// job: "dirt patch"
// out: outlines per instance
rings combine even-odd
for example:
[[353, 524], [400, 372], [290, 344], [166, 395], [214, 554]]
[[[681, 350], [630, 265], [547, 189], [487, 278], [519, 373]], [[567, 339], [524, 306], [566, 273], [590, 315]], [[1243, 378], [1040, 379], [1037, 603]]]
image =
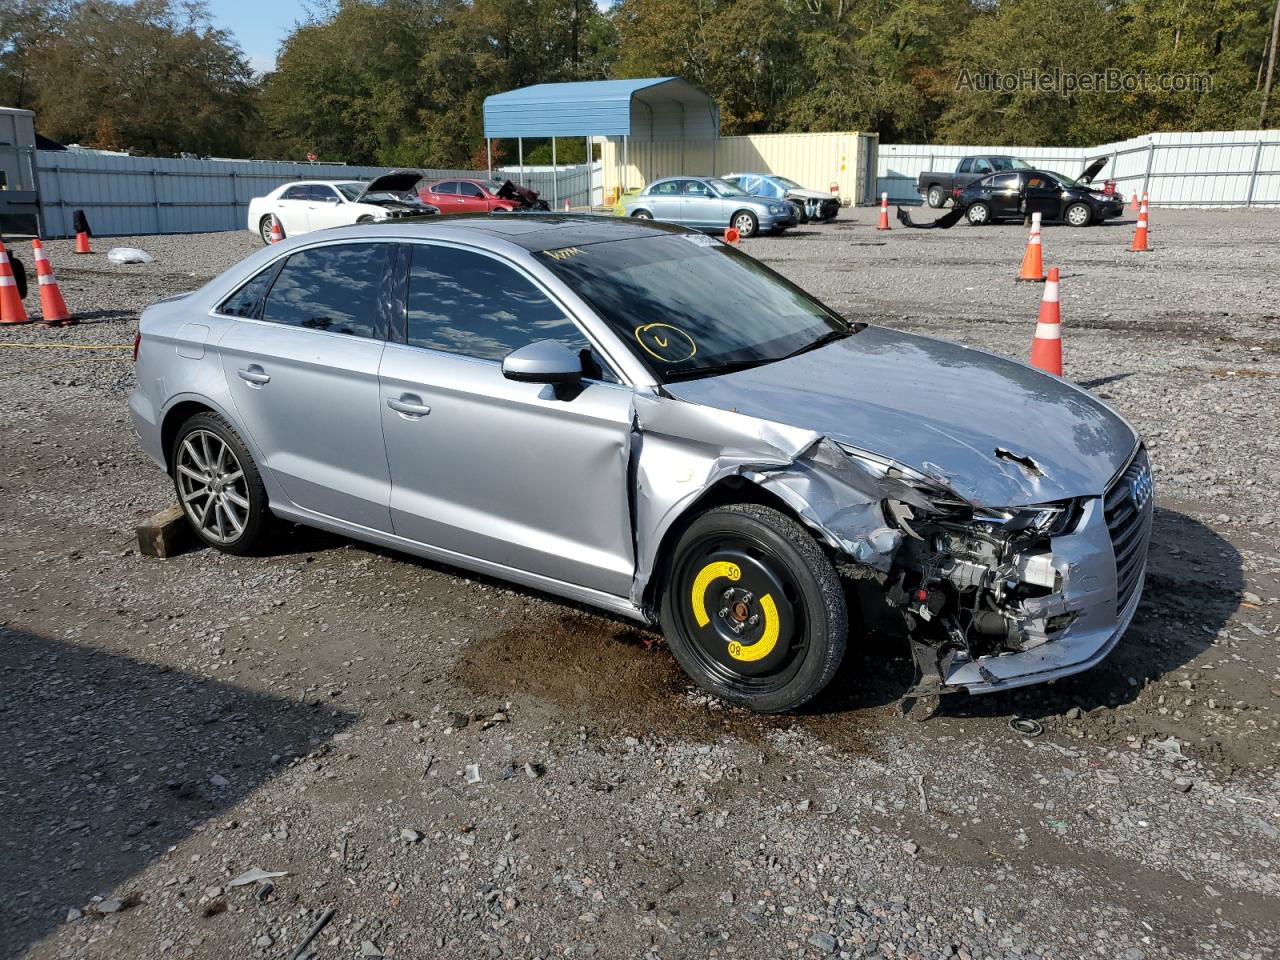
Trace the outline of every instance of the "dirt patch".
[[829, 691], [802, 714], [771, 717], [728, 706], [701, 692], [687, 679], [657, 631], [577, 611], [566, 611], [547, 615], [472, 643], [455, 668], [454, 678], [479, 697], [536, 697], [570, 711], [569, 717], [607, 735], [678, 737], [705, 743], [730, 735], [761, 745], [770, 731], [798, 726], [840, 750], [865, 754], [873, 751], [877, 737], [873, 731], [892, 711], [858, 708], [868, 700], [865, 685], [851, 678], [867, 676], [865, 659], [851, 656]]

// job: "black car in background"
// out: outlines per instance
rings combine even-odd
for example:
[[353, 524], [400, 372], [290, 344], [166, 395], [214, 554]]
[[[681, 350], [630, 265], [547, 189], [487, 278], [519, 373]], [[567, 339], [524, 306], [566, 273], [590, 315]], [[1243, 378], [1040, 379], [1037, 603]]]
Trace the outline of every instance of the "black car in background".
[[962, 210], [970, 225], [981, 225], [1007, 219], [1023, 220], [1038, 210], [1045, 221], [1061, 221], [1073, 226], [1082, 227], [1121, 215], [1126, 204], [1123, 196], [1094, 188], [1090, 183], [1107, 161], [1103, 159], [1089, 165], [1078, 180], [1053, 172], [1034, 169], [1000, 172], [977, 181], [964, 188], [956, 200], [956, 209]]

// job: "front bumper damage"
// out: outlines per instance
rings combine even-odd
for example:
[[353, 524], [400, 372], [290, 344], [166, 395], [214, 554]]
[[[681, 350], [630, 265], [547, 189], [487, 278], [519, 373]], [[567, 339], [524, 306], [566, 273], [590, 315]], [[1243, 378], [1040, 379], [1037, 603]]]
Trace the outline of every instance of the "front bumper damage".
[[[1086, 670], [1105, 658], [1125, 631], [1139, 602], [1153, 510], [1149, 470], [1141, 447], [1104, 495], [1077, 498], [1069, 503], [993, 510], [966, 502], [941, 484], [941, 473], [929, 478], [900, 465], [879, 464], [816, 432], [660, 396], [636, 398], [628, 469], [632, 479], [636, 566], [632, 602], [647, 608], [662, 539], [690, 505], [719, 482], [752, 483], [783, 501], [826, 544], [838, 561], [857, 565], [863, 578], [876, 582], [889, 609], [900, 615], [917, 667], [917, 679], [907, 697], [962, 691], [983, 693], [1043, 682]], [[1127, 483], [1139, 462], [1143, 469], [1142, 499], [1129, 504]], [[1122, 537], [1127, 572], [1123, 584], [1116, 570]], [[1113, 501], [1129, 510], [1119, 532]]]

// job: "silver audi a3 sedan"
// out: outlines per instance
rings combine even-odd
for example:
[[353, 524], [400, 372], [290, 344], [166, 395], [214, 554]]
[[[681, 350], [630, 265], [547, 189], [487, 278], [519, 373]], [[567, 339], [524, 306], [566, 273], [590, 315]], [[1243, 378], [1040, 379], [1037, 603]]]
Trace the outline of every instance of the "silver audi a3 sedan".
[[278, 519], [310, 525], [514, 582], [660, 626], [678, 662], [708, 692], [759, 711], [791, 710], [824, 689], [871, 616], [891, 615], [906, 636], [919, 670], [913, 694], [1000, 690], [1073, 674], [1101, 661], [1123, 634], [1139, 601], [1154, 507], [1150, 467], [1137, 435], [1116, 413], [1081, 389], [1018, 362], [933, 338], [848, 322], [755, 259], [700, 232], [629, 219], [524, 215], [377, 223], [319, 232], [265, 248], [193, 293], [160, 301], [142, 314], [132, 415], [144, 449], [170, 476], [195, 533], [217, 549], [242, 554], [269, 537]]

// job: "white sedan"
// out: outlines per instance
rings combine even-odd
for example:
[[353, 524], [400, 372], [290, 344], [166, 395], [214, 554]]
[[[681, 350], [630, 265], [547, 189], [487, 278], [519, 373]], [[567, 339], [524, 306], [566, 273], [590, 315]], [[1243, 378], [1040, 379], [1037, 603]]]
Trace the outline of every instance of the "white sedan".
[[247, 228], [269, 244], [273, 217], [279, 221], [284, 236], [295, 236], [314, 230], [393, 218], [439, 214], [439, 208], [421, 201], [413, 190], [422, 176], [418, 170], [398, 170], [367, 181], [301, 181], [283, 184], [265, 196], [252, 199], [248, 206]]

